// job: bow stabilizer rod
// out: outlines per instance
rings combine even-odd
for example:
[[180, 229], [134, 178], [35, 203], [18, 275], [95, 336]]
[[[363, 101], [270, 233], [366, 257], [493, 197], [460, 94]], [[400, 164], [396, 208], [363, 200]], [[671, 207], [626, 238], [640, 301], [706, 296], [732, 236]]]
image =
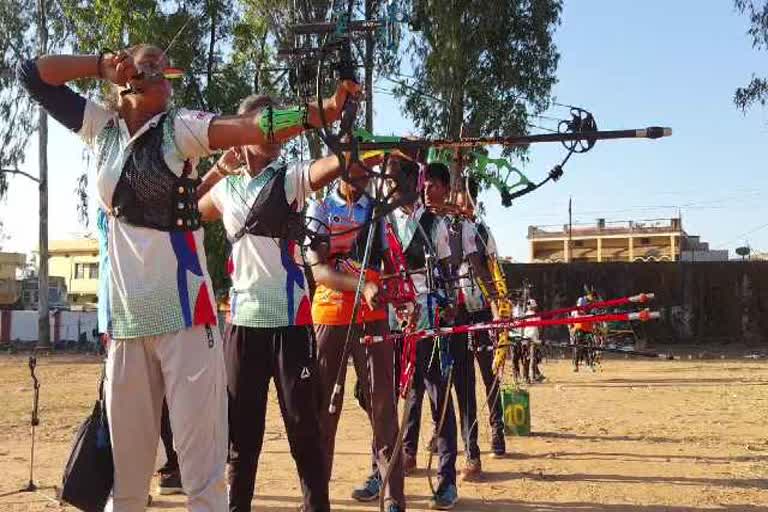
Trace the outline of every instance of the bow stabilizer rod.
[[[511, 136], [507, 137], [487, 137], [463, 138], [454, 140], [446, 139], [409, 139], [370, 141], [360, 140], [355, 143], [360, 151], [404, 149], [420, 149], [432, 147], [443, 148], [451, 147], [456, 148], [467, 148], [492, 145], [511, 146], [519, 146], [537, 143], [556, 142], [589, 141], [639, 138], [650, 139], [656, 139], [673, 135], [670, 127], [651, 126], [645, 128], [617, 130], [607, 130], [587, 132], [551, 133]], [[343, 151], [350, 151], [352, 143], [341, 143], [339, 149]]]

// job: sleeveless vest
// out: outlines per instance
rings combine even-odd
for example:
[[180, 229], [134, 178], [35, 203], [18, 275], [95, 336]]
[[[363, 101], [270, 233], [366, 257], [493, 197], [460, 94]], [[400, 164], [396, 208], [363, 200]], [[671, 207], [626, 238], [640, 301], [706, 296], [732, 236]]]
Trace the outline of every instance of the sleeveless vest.
[[426, 264], [426, 255], [432, 242], [431, 240], [425, 240], [425, 234], [427, 237], [431, 236], [432, 229], [436, 220], [436, 215], [426, 210], [421, 216], [418, 222], [421, 226], [422, 230], [417, 230], [412, 239], [408, 247], [404, 249], [404, 253], [409, 269], [418, 269], [423, 268]]
[[233, 236], [233, 243], [247, 234], [296, 241], [303, 244], [308, 232], [301, 212], [296, 212], [286, 200], [285, 187], [286, 165], [281, 163], [272, 163], [262, 172], [273, 172], [272, 176], [260, 191], [251, 207], [243, 227]]

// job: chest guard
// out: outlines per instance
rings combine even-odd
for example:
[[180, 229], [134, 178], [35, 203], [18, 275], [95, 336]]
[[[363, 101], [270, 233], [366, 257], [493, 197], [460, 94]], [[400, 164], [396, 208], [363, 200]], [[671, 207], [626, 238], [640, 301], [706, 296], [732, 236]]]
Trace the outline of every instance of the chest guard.
[[255, 199], [246, 218], [244, 225], [233, 237], [233, 243], [247, 234], [295, 241], [301, 244], [305, 241], [306, 237], [314, 234], [305, 227], [303, 215], [295, 210], [287, 201], [285, 191], [285, 181], [287, 165], [279, 163], [272, 163], [261, 172], [272, 174]]
[[188, 177], [191, 172], [190, 163], [186, 161], [183, 175], [179, 177], [172, 172], [165, 162], [163, 148], [163, 130], [167, 115], [163, 115], [157, 125], [149, 129], [134, 142], [115, 189], [112, 200], [112, 214], [132, 225], [163, 231], [194, 231], [200, 228], [200, 215], [197, 204], [196, 190], [199, 180]]
[[426, 264], [426, 255], [431, 241], [425, 239], [425, 234], [429, 237], [436, 219], [435, 215], [431, 212], [425, 211], [419, 219], [419, 223], [422, 229], [417, 231], [414, 235], [409, 246], [405, 249], [404, 253], [409, 269], [413, 270], [424, 268]]

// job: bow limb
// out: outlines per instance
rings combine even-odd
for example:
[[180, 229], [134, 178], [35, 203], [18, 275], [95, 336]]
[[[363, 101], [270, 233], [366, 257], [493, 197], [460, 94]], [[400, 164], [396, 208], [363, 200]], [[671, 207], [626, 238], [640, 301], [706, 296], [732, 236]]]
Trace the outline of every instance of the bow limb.
[[[401, 367], [401, 373], [398, 377], [398, 386], [399, 394], [404, 400], [411, 389], [416, 360], [416, 344], [419, 338], [410, 337], [410, 333], [415, 327], [419, 312], [416, 291], [407, 268], [407, 264], [401, 242], [390, 223], [385, 222], [385, 237], [388, 245], [385, 257], [385, 265], [392, 278], [382, 281], [384, 299], [392, 305], [401, 324], [405, 334], [402, 340]], [[404, 407], [398, 428], [397, 438], [386, 467], [381, 477], [381, 490], [379, 500], [379, 507], [381, 512], [385, 511], [385, 502], [386, 488], [398, 459], [401, 455], [404, 438], [404, 427], [407, 417], [407, 408]]]

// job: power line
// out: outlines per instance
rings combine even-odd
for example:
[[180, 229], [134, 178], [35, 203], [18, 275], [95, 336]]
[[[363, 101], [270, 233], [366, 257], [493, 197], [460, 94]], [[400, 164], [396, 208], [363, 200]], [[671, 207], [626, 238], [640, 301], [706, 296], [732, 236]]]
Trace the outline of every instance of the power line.
[[720, 244], [716, 247], [724, 248], [737, 241], [756, 232], [760, 231], [768, 227], [768, 223], [766, 223], [758, 226], [722, 244]]

